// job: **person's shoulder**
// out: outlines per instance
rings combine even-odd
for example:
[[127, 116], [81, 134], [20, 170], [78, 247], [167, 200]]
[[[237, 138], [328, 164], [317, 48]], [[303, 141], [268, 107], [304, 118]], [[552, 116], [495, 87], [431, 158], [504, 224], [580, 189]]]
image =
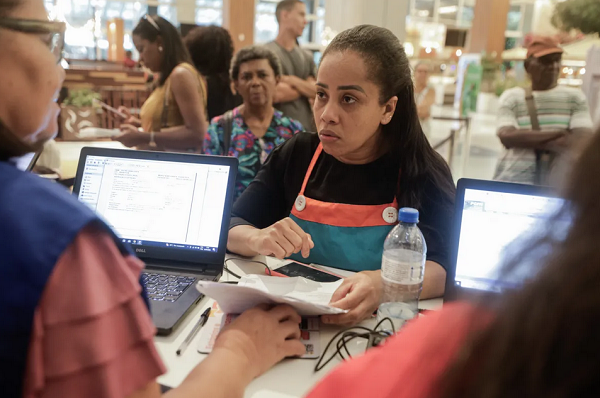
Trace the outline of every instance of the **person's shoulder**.
[[587, 101], [587, 97], [586, 97], [584, 92], [580, 89], [575, 88], [562, 85], [560, 85], [555, 88], [555, 92], [566, 96], [571, 101], [575, 101], [579, 102], [583, 101]]
[[280, 146], [274, 150], [280, 156], [285, 158], [298, 157], [305, 157], [305, 154], [309, 156], [315, 151], [318, 146], [320, 141], [316, 133], [299, 132]]
[[516, 87], [505, 90], [500, 97], [499, 101], [502, 102], [508, 102], [518, 100], [523, 100], [525, 99], [525, 95], [526, 93], [524, 88], [520, 87]]
[[35, 202], [47, 200], [64, 202], [67, 206], [79, 208], [84, 212], [87, 208], [79, 203], [63, 186], [53, 183], [34, 174], [21, 171], [12, 166], [2, 164], [2, 177], [1, 198], [7, 201], [10, 197], [17, 198], [23, 198], [30, 199], [35, 198]]
[[290, 129], [295, 133], [304, 132], [305, 130], [302, 124], [298, 121], [294, 119], [284, 115], [282, 111], [275, 110], [274, 114], [277, 124]]
[[221, 123], [220, 123], [221, 121], [224, 117], [224, 115], [219, 115], [221, 116], [217, 116], [212, 119], [211, 118], [210, 125], [215, 127], [217, 128], [220, 127]]
[[275, 41], [269, 41], [271, 42], [264, 43], [262, 46], [272, 51], [278, 51], [280, 47], [279, 46]]
[[31, 242], [51, 236], [57, 239], [68, 237], [90, 222], [98, 218], [91, 209], [83, 204], [62, 185], [48, 181], [38, 176], [17, 170], [0, 162], [0, 219], [3, 223], [5, 230], [17, 230], [24, 227], [31, 228], [36, 225], [35, 233], [10, 237], [22, 239], [31, 243], [28, 247], [35, 247]]
[[176, 82], [187, 83], [193, 79], [197, 79], [200, 75], [197, 71], [191, 64], [185, 63], [181, 63], [174, 68], [169, 77], [172, 83], [178, 83]]
[[240, 112], [239, 107], [237, 107], [232, 110], [227, 111], [223, 114], [215, 117], [210, 121], [211, 125], [215, 124], [216, 125], [221, 125], [223, 120], [228, 113], [231, 112], [232, 114], [232, 119], [234, 120], [239, 119], [243, 119], [243, 117]]

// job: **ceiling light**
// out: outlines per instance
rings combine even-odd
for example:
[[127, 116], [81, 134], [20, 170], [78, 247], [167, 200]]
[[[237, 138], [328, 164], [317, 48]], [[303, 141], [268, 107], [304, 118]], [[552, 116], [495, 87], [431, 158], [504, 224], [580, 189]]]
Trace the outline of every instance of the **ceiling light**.
[[458, 11], [458, 6], [454, 5], [452, 6], [446, 6], [438, 8], [439, 14], [449, 14], [454, 13]]

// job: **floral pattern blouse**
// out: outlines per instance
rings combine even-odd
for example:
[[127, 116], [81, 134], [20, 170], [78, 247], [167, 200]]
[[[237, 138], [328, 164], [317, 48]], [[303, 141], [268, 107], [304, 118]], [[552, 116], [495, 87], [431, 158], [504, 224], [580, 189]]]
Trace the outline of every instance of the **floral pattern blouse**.
[[[257, 138], [247, 126], [240, 112], [240, 107], [233, 109], [233, 123], [230, 144], [226, 155], [238, 158], [239, 164], [236, 182], [234, 200], [238, 198], [252, 181], [274, 148], [280, 145], [297, 133], [303, 131], [302, 125], [293, 119], [284, 116], [282, 112], [275, 110], [270, 126], [263, 137]], [[212, 120], [204, 141], [204, 153], [211, 155], [224, 155], [224, 145], [222, 115]]]

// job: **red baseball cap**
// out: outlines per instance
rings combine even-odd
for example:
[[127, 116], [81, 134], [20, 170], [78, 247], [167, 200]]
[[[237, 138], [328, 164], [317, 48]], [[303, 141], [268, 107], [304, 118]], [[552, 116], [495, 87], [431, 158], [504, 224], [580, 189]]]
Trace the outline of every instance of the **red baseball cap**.
[[531, 57], [538, 58], [551, 54], [561, 54], [565, 51], [560, 47], [559, 41], [555, 38], [551, 36], [533, 36], [530, 43], [527, 47], [527, 58]]

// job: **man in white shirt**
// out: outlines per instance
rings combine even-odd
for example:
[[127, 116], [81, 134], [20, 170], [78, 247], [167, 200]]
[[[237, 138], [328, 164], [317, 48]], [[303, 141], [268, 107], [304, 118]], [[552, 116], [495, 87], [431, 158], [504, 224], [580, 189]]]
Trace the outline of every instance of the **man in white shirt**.
[[501, 96], [498, 117], [498, 127], [497, 134], [506, 149], [498, 164], [494, 179], [520, 183], [549, 185], [549, 171], [556, 167], [560, 158], [581, 143], [585, 137], [592, 135], [592, 123], [585, 95], [581, 90], [558, 85], [563, 51], [556, 40], [551, 37], [535, 36], [528, 48], [525, 68], [531, 79], [533, 100], [539, 123], [539, 129], [534, 129], [526, 100], [527, 90], [519, 87], [508, 90]]

